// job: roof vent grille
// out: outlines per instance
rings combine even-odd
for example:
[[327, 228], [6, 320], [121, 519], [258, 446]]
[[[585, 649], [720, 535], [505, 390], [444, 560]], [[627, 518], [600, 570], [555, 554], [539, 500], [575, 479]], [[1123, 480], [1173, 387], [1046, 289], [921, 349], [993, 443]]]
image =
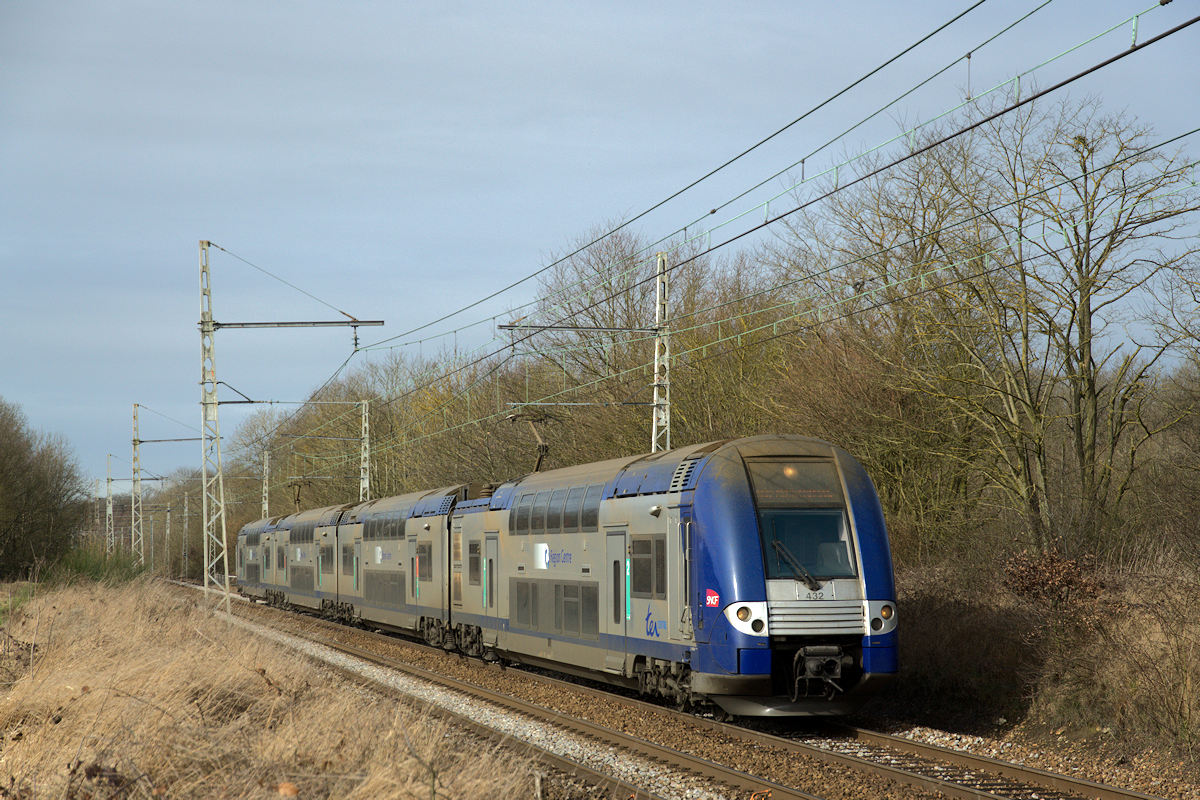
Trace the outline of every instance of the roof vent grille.
[[691, 456], [681, 461], [674, 473], [668, 489], [669, 493], [679, 492], [687, 485], [699, 461], [699, 456]]

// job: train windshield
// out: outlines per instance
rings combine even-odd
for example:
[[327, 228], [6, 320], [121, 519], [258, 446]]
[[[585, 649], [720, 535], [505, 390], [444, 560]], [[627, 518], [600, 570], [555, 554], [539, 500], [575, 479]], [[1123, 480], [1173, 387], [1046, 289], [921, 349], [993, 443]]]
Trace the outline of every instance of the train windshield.
[[857, 574], [844, 508], [844, 497], [835, 465], [831, 460], [781, 460], [748, 461], [747, 466], [757, 502], [767, 579], [796, 579], [810, 585], [818, 579], [853, 577]]

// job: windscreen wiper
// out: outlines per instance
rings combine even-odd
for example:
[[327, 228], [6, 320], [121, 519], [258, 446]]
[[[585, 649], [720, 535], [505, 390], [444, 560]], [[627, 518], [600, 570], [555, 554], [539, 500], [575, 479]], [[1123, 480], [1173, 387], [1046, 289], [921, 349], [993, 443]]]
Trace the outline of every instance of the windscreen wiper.
[[780, 557], [784, 559], [803, 583], [812, 591], [817, 591], [821, 589], [822, 585], [802, 564], [778, 538], [773, 538], [772, 545]]

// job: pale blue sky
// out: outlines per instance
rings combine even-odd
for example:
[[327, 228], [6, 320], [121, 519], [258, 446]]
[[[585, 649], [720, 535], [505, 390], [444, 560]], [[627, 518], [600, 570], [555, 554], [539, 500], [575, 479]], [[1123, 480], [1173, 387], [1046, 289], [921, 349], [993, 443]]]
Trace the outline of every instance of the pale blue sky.
[[[199, 417], [197, 240], [210, 239], [360, 317], [386, 319], [381, 335], [400, 333], [532, 271], [588, 230], [651, 205], [803, 112], [970, 5], [966, 2], [756, 3], [431, 3], [101, 2], [5, 0], [0, 9], [0, 396], [21, 405], [35, 427], [67, 437], [88, 477], [103, 477], [106, 452], [115, 452], [114, 474], [128, 475], [131, 403], [138, 402], [195, 426]], [[741, 163], [635, 226], [650, 238], [667, 233], [785, 165], [1040, 3], [991, 0], [911, 55]], [[1096, 94], [1110, 110], [1126, 109], [1166, 137], [1200, 125], [1200, 29], [1200, 24], [1071, 88], [1072, 96]], [[1028, 68], [1141, 10], [1140, 41], [1194, 16], [1200, 3], [1054, 1], [1013, 33], [972, 57], [974, 91]], [[217, 334], [218, 376], [257, 398], [301, 399], [350, 353], [347, 330]], [[218, 321], [332, 318], [332, 312], [216, 251], [213, 257], [214, 307]], [[818, 159], [821, 166], [952, 105], [967, 84], [964, 64]], [[1129, 46], [1127, 27], [1038, 74], [1046, 86]], [[143, 464], [155, 473], [199, 464], [197, 444], [147, 448]], [[185, 428], [144, 412], [143, 438], [187, 436]], [[498, 300], [479, 316], [498, 314], [532, 296], [530, 286]], [[222, 430], [231, 434], [245, 409], [224, 407]]]

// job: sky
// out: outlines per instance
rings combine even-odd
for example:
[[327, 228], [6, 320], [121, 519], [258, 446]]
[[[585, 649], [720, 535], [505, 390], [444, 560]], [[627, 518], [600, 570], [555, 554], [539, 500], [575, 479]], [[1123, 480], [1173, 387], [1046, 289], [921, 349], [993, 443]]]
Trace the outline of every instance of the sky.
[[[533, 273], [597, 227], [633, 217], [800, 116], [975, 4], [971, 2], [859, 2], [459, 3], [3, 0], [0, 17], [0, 398], [20, 406], [33, 428], [67, 439], [87, 480], [102, 478], [111, 452], [114, 478], [130, 475], [132, 404], [139, 403], [143, 439], [196, 436], [200, 419], [199, 240], [210, 240], [214, 316], [219, 321], [338, 319], [333, 307], [386, 326], [360, 330], [364, 342], [404, 333]], [[1048, 86], [1130, 47], [1134, 13], [1140, 43], [1200, 14], [1195, 1], [988, 0], [910, 53], [702, 184], [634, 223], [634, 232], [652, 239], [670, 233], [797, 161], [956, 59], [952, 69], [813, 157], [805, 169], [822, 169], [892, 137], [902, 125], [931, 119], [960, 102], [1122, 23], [1120, 28], [1022, 79], [1022, 86]], [[1200, 23], [1105, 68], [1068, 89], [1149, 124], [1164, 138], [1200, 126]], [[302, 400], [353, 353], [349, 330], [219, 331], [215, 340], [217, 377], [256, 399]], [[423, 335], [488, 320], [459, 334], [461, 346], [488, 341], [491, 322], [535, 296], [536, 282], [529, 282]], [[142, 464], [152, 474], [199, 467], [199, 443], [143, 445]], [[788, 188], [780, 177], [729, 208], [722, 220]], [[222, 433], [230, 436], [248, 409], [222, 406]], [[989, 45], [979, 44], [1034, 9], [1032, 17]], [[352, 367], [388, 356], [378, 350], [354, 355]], [[323, 301], [301, 294], [249, 265], [273, 273]], [[427, 356], [452, 337], [419, 345]]]

